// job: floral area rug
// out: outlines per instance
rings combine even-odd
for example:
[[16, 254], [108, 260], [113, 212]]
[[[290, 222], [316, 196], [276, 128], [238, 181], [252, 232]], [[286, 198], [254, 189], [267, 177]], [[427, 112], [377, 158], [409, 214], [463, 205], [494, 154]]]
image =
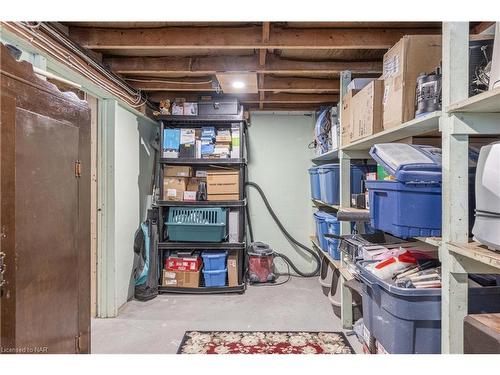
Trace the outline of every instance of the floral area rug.
[[287, 332], [245, 331], [241, 332], [215, 331], [206, 332], [194, 331], [187, 331], [184, 336], [178, 350], [178, 354], [354, 354], [354, 351], [343, 333], [339, 332]]

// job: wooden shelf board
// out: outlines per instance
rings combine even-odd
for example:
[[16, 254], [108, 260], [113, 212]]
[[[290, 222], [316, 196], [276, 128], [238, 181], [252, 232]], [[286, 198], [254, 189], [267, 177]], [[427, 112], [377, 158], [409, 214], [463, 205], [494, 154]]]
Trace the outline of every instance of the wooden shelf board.
[[316, 199], [312, 199], [312, 202], [318, 207], [326, 207], [330, 208], [335, 211], [339, 211], [337, 210], [341, 207], [337, 205], [332, 205], [321, 201]]
[[457, 102], [449, 106], [448, 109], [451, 112], [460, 112], [483, 113], [496, 113], [500, 112], [500, 87], [487, 91], [483, 93], [473, 96], [465, 100]]
[[449, 243], [449, 250], [454, 253], [498, 269], [500, 270], [500, 252], [491, 250], [485, 246], [479, 243], [475, 242], [465, 244], [461, 244]]
[[353, 142], [343, 147], [342, 150], [350, 151], [351, 150], [368, 150], [375, 144], [393, 142], [405, 138], [425, 134], [439, 130], [439, 119], [441, 115], [441, 111], [436, 111], [407, 122], [396, 127], [387, 129], [383, 131]]
[[331, 161], [338, 160], [338, 149], [334, 149], [336, 150], [331, 150], [327, 152], [320, 155], [318, 155], [312, 158], [311, 160], [316, 163], [316, 162]]
[[415, 237], [416, 240], [429, 244], [433, 246], [439, 247], [441, 244], [441, 237]]

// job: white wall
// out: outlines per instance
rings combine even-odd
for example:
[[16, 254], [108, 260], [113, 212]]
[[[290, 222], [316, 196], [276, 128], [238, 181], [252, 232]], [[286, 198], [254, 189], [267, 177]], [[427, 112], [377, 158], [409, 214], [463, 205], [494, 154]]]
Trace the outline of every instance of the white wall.
[[132, 274], [134, 255], [133, 251], [134, 235], [140, 223], [145, 217], [146, 196], [150, 194], [149, 187], [153, 165], [154, 154], [150, 144], [156, 130], [152, 124], [143, 120], [119, 105], [116, 114], [115, 137], [115, 233], [116, 284], [117, 288], [116, 295], [117, 306], [119, 307], [132, 297], [134, 291]]
[[[314, 152], [307, 147], [313, 138], [314, 121], [312, 116], [299, 115], [267, 114], [255, 112], [251, 114], [251, 125], [248, 130], [249, 136], [249, 150], [248, 179], [259, 184], [264, 191], [274, 210], [287, 230], [298, 240], [307, 246], [311, 248], [310, 236], [313, 232], [312, 219], [312, 204], [310, 198], [310, 192], [308, 172]], [[270, 244], [276, 251], [281, 252], [290, 257], [301, 270], [308, 271], [313, 270], [312, 257], [299, 248], [298, 252], [286, 239], [281, 233], [269, 215], [257, 192], [249, 188], [249, 205], [255, 240]], [[276, 263], [280, 271], [287, 270], [281, 265], [281, 261], [277, 259]]]

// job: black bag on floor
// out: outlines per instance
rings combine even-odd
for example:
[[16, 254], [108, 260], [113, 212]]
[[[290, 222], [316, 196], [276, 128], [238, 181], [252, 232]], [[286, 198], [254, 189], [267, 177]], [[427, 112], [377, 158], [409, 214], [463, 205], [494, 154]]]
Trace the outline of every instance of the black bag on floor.
[[153, 299], [158, 295], [158, 281], [157, 252], [158, 232], [157, 225], [158, 209], [150, 209], [148, 212], [148, 219], [142, 223], [140, 227], [136, 232], [134, 240], [134, 270], [135, 290], [134, 295], [137, 300], [146, 301]]

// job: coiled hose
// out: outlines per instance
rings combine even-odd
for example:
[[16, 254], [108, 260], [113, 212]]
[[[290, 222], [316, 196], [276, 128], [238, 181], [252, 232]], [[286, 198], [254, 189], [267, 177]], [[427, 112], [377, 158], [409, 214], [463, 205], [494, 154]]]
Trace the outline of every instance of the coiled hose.
[[[287, 256], [281, 253], [277, 253], [276, 257], [279, 257], [286, 261], [295, 272], [299, 275], [303, 277], [313, 277], [318, 275], [320, 268], [321, 263], [318, 254], [313, 250], [304, 245], [295, 239], [284, 227], [276, 215], [263, 191], [258, 184], [251, 182], [246, 182], [245, 185], [254, 188], [258, 192], [262, 199], [268, 211], [276, 224], [285, 237], [289, 240], [294, 244], [307, 252], [312, 255], [315, 261], [316, 265], [314, 271], [307, 273], [300, 271]], [[254, 242], [253, 233], [250, 217], [249, 210], [247, 204], [247, 218], [250, 238], [251, 242]]]

